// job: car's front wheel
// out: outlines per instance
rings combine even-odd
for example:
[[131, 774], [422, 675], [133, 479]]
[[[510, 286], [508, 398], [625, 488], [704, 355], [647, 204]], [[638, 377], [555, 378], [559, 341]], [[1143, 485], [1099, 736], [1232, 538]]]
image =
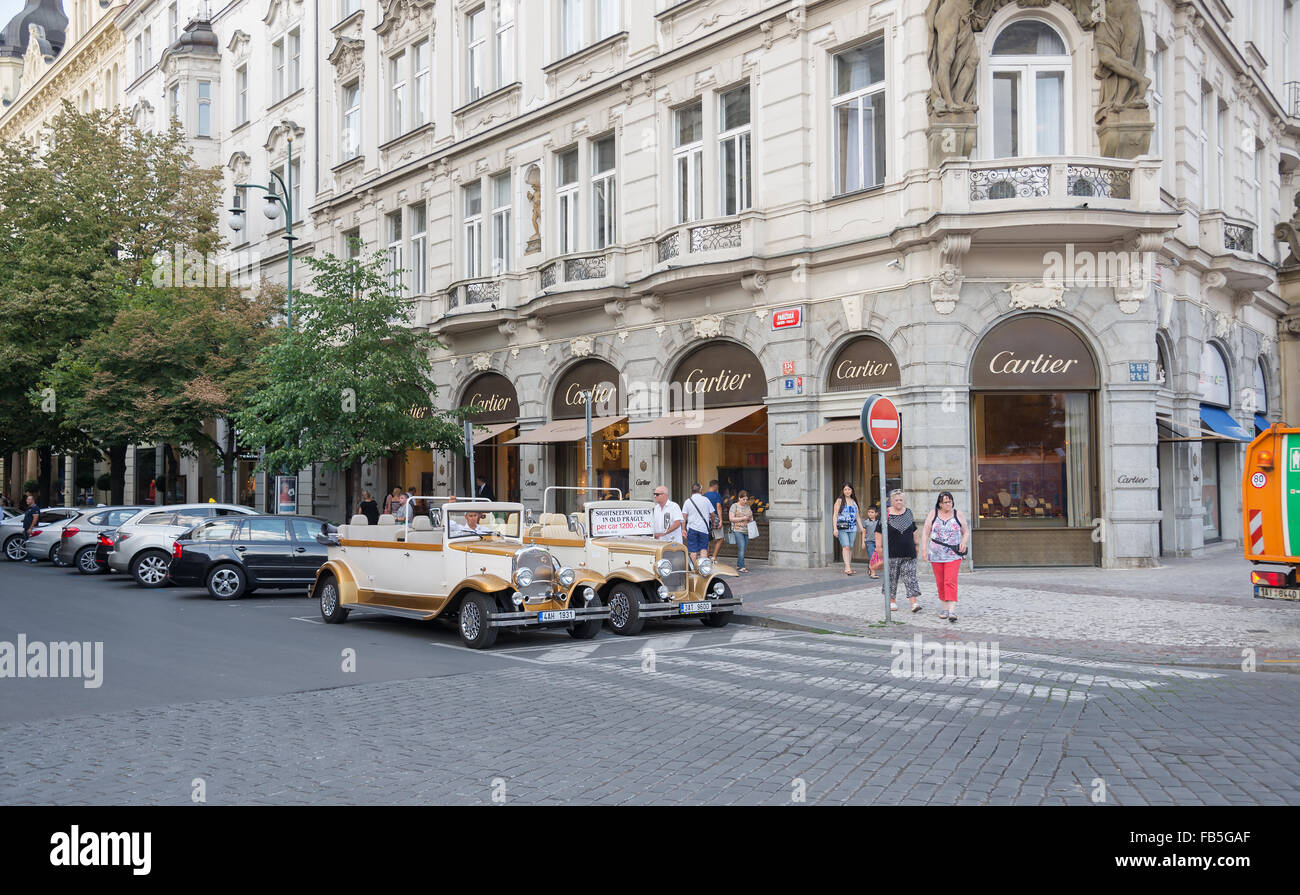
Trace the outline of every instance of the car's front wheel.
[[5, 540], [4, 545], [4, 553], [7, 559], [11, 561], [21, 561], [25, 559], [27, 554], [25, 543], [25, 539], [23, 535], [14, 535]]
[[48, 558], [53, 565], [58, 568], [65, 568], [68, 564], [63, 561], [60, 555], [60, 544], [56, 544], [49, 550]]
[[486, 649], [493, 645], [497, 637], [498, 630], [490, 625], [490, 615], [497, 609], [487, 595], [477, 592], [470, 592], [462, 601], [458, 616], [458, 627], [464, 644], [470, 649]]
[[640, 612], [640, 600], [641, 590], [634, 585], [627, 582], [619, 582], [610, 592], [606, 600], [610, 613], [608, 620], [611, 630], [617, 634], [627, 636], [638, 634], [644, 626], [645, 621]]
[[132, 560], [130, 571], [137, 583], [142, 587], [151, 588], [161, 587], [167, 583], [170, 558], [167, 554], [159, 550], [147, 550]]
[[237, 566], [227, 564], [216, 567], [209, 572], [206, 585], [210, 596], [218, 600], [231, 600], [238, 599], [246, 592], [247, 580], [245, 572]]
[[80, 548], [75, 555], [73, 563], [82, 574], [97, 574], [99, 571], [99, 566], [95, 559], [96, 549], [96, 545], [91, 545]]
[[331, 574], [322, 577], [316, 587], [316, 591], [323, 620], [328, 624], [336, 624], [345, 622], [351, 610], [344, 608], [341, 602], [341, 594], [337, 579]]

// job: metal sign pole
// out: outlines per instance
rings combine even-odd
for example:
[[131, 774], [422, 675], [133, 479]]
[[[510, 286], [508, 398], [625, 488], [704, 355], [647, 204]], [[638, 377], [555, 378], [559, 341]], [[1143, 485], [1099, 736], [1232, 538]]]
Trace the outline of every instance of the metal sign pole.
[[464, 423], [464, 430], [465, 448], [468, 461], [469, 475], [469, 488], [471, 496], [478, 496], [475, 492], [476, 476], [473, 440], [473, 423], [467, 419]]
[[590, 490], [594, 487], [594, 476], [592, 442], [592, 403], [594, 396], [594, 389], [585, 392], [586, 446], [585, 464], [587, 477], [586, 488]]
[[882, 556], [884, 564], [882, 568], [885, 599], [885, 619], [887, 623], [892, 621], [890, 609], [891, 601], [889, 557], [888, 550], [888, 512], [885, 453], [877, 449], [879, 460], [880, 489], [882, 514]]

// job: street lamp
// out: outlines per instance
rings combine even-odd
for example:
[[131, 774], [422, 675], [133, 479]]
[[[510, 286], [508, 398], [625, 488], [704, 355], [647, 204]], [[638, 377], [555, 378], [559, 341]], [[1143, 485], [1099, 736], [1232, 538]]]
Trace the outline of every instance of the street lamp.
[[[288, 156], [286, 163], [287, 184], [275, 171], [271, 172], [272, 180], [265, 186], [257, 184], [235, 184], [236, 188], [261, 190], [266, 194], [263, 211], [268, 220], [275, 221], [280, 216], [282, 209], [286, 217], [284, 239], [288, 242], [287, 259], [288, 270], [287, 278], [286, 313], [288, 329], [292, 330], [293, 260], [293, 243], [297, 238], [293, 232], [294, 213], [292, 199], [292, 152], [293, 132], [291, 127], [287, 129]], [[240, 205], [239, 196], [236, 192], [228, 221], [231, 230], [237, 233], [243, 230], [245, 210]], [[276, 183], [280, 186], [277, 192]]]

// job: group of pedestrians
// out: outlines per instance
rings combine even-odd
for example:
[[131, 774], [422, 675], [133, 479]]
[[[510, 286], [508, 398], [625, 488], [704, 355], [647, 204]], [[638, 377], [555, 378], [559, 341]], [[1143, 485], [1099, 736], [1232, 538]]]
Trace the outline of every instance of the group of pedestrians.
[[961, 562], [968, 550], [970, 531], [967, 521], [956, 508], [952, 492], [942, 491], [919, 528], [902, 490], [892, 490], [883, 521], [873, 505], [861, 511], [851, 484], [845, 483], [832, 508], [835, 538], [840, 548], [846, 576], [856, 574], [851, 563], [854, 543], [868, 555], [870, 577], [878, 578], [877, 570], [884, 565], [882, 551], [887, 545], [888, 561], [887, 585], [891, 611], [898, 610], [896, 599], [900, 582], [909, 600], [911, 613], [921, 612], [921, 592], [917, 577], [917, 559], [923, 545], [934, 574], [941, 607], [939, 618], [956, 622], [958, 597], [957, 580]]
[[652, 494], [656, 507], [653, 517], [654, 537], [685, 544], [693, 559], [699, 560], [708, 557], [715, 560], [724, 540], [737, 547], [737, 572], [746, 574], [746, 547], [758, 533], [753, 510], [750, 506], [747, 491], [740, 490], [724, 517], [723, 498], [718, 489], [718, 480], [710, 480], [708, 492], [704, 492], [700, 483], [693, 483], [684, 507], [669, 499], [668, 488], [663, 485], [656, 486]]

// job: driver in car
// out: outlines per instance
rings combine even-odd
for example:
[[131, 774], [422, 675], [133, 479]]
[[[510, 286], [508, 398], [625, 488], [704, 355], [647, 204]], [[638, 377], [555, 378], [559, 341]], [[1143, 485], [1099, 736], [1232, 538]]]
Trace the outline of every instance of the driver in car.
[[480, 526], [480, 519], [484, 515], [476, 511], [466, 511], [463, 516], [463, 522], [455, 516], [450, 516], [450, 533], [452, 537], [475, 535], [489, 535], [494, 534], [493, 529], [485, 525]]

